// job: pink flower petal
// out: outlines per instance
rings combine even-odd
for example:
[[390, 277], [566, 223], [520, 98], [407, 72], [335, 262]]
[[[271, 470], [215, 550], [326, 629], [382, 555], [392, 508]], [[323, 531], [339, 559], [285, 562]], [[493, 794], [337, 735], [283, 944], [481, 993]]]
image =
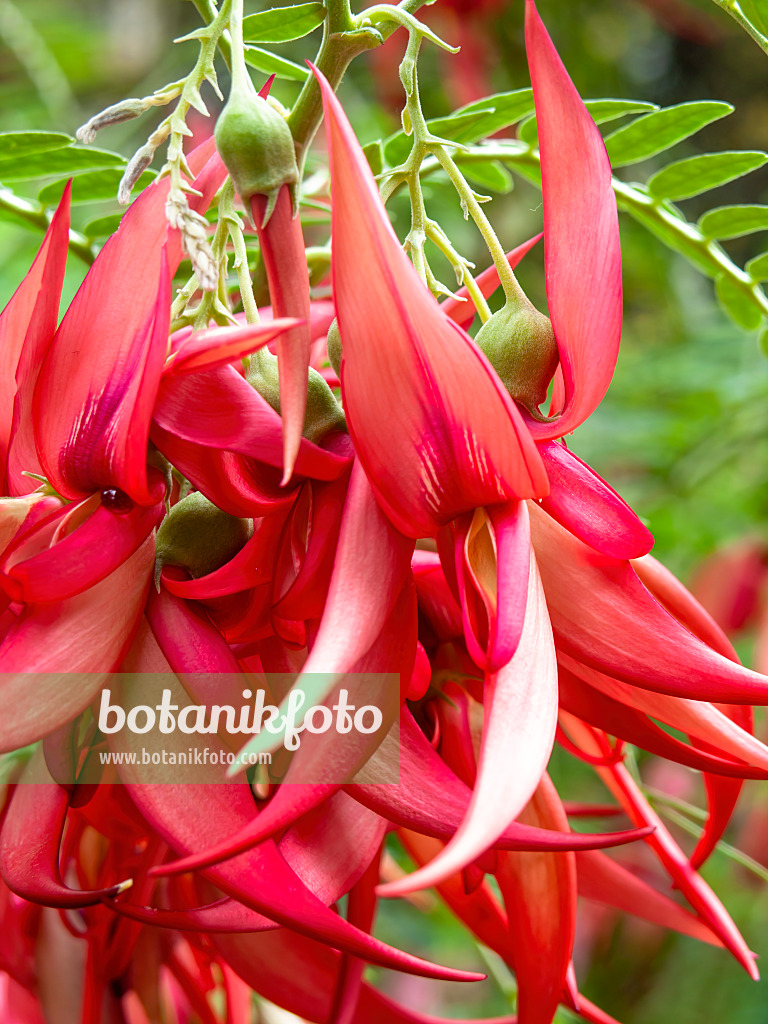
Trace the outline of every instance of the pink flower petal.
[[[37, 449], [43, 471], [59, 493], [75, 500], [103, 487], [117, 486], [140, 505], [154, 506], [161, 494], [149, 486], [146, 474], [146, 454], [151, 416], [167, 350], [170, 303], [170, 276], [182, 258], [180, 232], [168, 230], [164, 207], [170, 183], [166, 177], [150, 185], [127, 211], [116, 234], [108, 239], [60, 324], [43, 365], [35, 392], [33, 413]], [[200, 172], [193, 185], [203, 194], [192, 199], [192, 207], [204, 211], [227, 174], [211, 140], [189, 156], [191, 167]]]
[[[500, 856], [497, 877], [508, 918], [518, 987], [517, 1011], [519, 1024], [550, 1024], [562, 996], [571, 959], [575, 932], [577, 886], [575, 853], [506, 853]], [[567, 818], [554, 786], [545, 773], [531, 800], [520, 816], [521, 823], [566, 831], [568, 827]]]
[[262, 347], [299, 323], [297, 319], [283, 319], [250, 325], [209, 328], [192, 334], [175, 349], [163, 368], [164, 375], [177, 376], [232, 363]]
[[497, 673], [488, 677], [486, 685], [485, 716], [477, 779], [466, 816], [459, 830], [440, 856], [428, 866], [400, 881], [382, 887], [381, 895], [399, 895], [432, 885], [461, 869], [494, 844], [527, 803], [536, 788], [548, 762], [554, 738], [557, 710], [557, 675], [554, 647], [544, 596], [535, 560], [531, 558], [525, 623], [519, 645], [513, 659]]
[[618, 353], [622, 316], [621, 258], [616, 204], [611, 183], [611, 170], [602, 138], [570, 79], [531, 0], [526, 0], [526, 46], [537, 115], [542, 178], [547, 300], [564, 376], [565, 406], [561, 416], [547, 425], [529, 421], [530, 430], [537, 439], [564, 436], [584, 421], [600, 403], [612, 378]]
[[439, 527], [463, 512], [517, 497], [543, 495], [548, 487], [541, 462], [519, 412], [493, 370], [472, 340], [446, 316], [419, 278], [391, 228], [367, 162], [338, 101], [321, 75], [317, 75], [323, 94], [334, 193], [344, 201], [334, 203], [332, 219], [334, 295], [343, 347], [341, 374], [343, 402], [353, 440], [380, 504], [401, 532], [414, 537], [434, 535]]
[[113, 573], [93, 587], [61, 603], [27, 606], [0, 643], [0, 693], [6, 711], [0, 726], [0, 751], [13, 750], [39, 739], [72, 719], [86, 708], [105, 683], [103, 673], [113, 672], [118, 668], [138, 629], [154, 563], [154, 537], [149, 537], [140, 548]]
[[110, 575], [139, 548], [159, 524], [164, 514], [163, 502], [151, 508], [135, 506], [125, 515], [119, 515], [109, 510], [96, 496], [83, 503], [91, 512], [83, 523], [75, 523], [75, 528], [61, 536], [67, 521], [78, 512], [70, 505], [49, 517], [36, 528], [28, 532], [7, 550], [0, 567], [0, 571], [8, 577], [7, 586], [12, 589], [14, 600], [28, 604], [62, 601], [83, 592]]
[[277, 316], [299, 318], [300, 323], [276, 339], [280, 388], [280, 402], [284, 433], [284, 484], [290, 480], [304, 429], [311, 344], [309, 276], [300, 216], [294, 216], [292, 194], [285, 184], [280, 190], [274, 209], [266, 225], [262, 223], [268, 202], [266, 195], [254, 195], [250, 201], [269, 287], [273, 310]]
[[706, 923], [666, 895], [650, 886], [647, 882], [600, 851], [584, 851], [575, 853], [577, 869], [579, 896], [600, 902], [658, 925], [666, 929], [672, 929], [712, 945], [722, 946], [722, 942]]
[[68, 247], [71, 184], [68, 184], [49, 226], [37, 256], [24, 280], [0, 315], [0, 491], [14, 495], [27, 493], [37, 485], [30, 478], [22, 476], [22, 471], [39, 472], [39, 465], [31, 431], [30, 408], [32, 394], [38, 370], [56, 329]]
[[511, 660], [519, 642], [524, 622], [531, 551], [529, 518], [525, 502], [518, 502], [505, 506], [494, 506], [486, 510], [477, 509], [472, 517], [467, 515], [460, 520], [456, 529], [456, 571], [461, 601], [465, 639], [470, 656], [483, 671], [497, 672]]
[[598, 554], [543, 512], [535, 503], [530, 503], [531, 530], [558, 650], [602, 672], [646, 689], [701, 701], [747, 704], [768, 704], [768, 679], [726, 658], [702, 642], [663, 608], [639, 580], [630, 563]]
[[51, 907], [75, 909], [94, 905], [122, 890], [120, 884], [92, 891], [74, 889], [62, 881], [59, 866], [60, 844], [69, 806], [71, 789], [55, 782], [48, 770], [42, 748], [38, 748], [32, 756], [15, 790], [0, 833], [0, 873], [7, 887], [25, 899]]
[[539, 502], [541, 507], [551, 516], [582, 540], [596, 550], [615, 558], [635, 558], [648, 554], [654, 543], [653, 536], [623, 499], [588, 466], [561, 444], [551, 442], [539, 446], [539, 451], [545, 466], [550, 484], [550, 494]]

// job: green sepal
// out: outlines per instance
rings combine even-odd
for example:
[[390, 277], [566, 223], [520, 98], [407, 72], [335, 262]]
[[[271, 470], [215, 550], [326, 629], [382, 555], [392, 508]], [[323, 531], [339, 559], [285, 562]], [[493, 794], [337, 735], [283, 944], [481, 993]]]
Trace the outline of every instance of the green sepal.
[[164, 565], [175, 565], [187, 569], [194, 579], [209, 574], [227, 563], [241, 550], [252, 534], [252, 520], [237, 518], [221, 510], [199, 492], [195, 492], [174, 505], [158, 531], [156, 543], [155, 584], [159, 591], [160, 578]]
[[269, 102], [254, 92], [241, 92], [233, 91], [216, 124], [215, 138], [218, 151], [243, 201], [247, 204], [252, 196], [259, 194], [269, 196], [272, 206], [280, 188], [284, 185], [294, 188], [299, 177], [292, 135], [285, 119]]
[[550, 321], [524, 297], [522, 302], [510, 301], [481, 327], [475, 340], [496, 371], [509, 394], [534, 415], [546, 398], [547, 389], [558, 363], [558, 351]]

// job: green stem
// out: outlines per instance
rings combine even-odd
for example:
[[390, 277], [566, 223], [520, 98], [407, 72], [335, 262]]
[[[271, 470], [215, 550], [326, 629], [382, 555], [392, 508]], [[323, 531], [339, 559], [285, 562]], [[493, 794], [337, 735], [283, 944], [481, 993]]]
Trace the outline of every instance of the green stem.
[[[15, 195], [10, 189], [0, 189], [0, 207], [11, 212], [44, 231], [49, 227], [49, 220], [43, 208], [40, 204]], [[96, 258], [97, 250], [85, 235], [71, 228], [69, 234], [69, 249], [87, 264], [91, 265]]]
[[431, 147], [434, 156], [446, 172], [460, 197], [462, 205], [472, 218], [483, 238], [494, 262], [507, 301], [520, 303], [525, 301], [525, 295], [508, 262], [505, 251], [476, 197], [474, 192], [467, 182], [453, 159], [441, 145], [435, 145]]
[[242, 23], [243, 19], [243, 0], [232, 0], [232, 6], [229, 21], [229, 29], [231, 38], [232, 54], [232, 62], [231, 66], [233, 91], [245, 93], [255, 90], [247, 70], [244, 55]]
[[737, 0], [713, 0], [719, 7], [731, 16], [750, 36], [765, 53], [768, 54], [768, 38], [759, 31], [749, 20], [746, 16]]
[[[218, 12], [213, 0], [193, 0], [193, 3], [205, 24], [211, 24], [217, 16]], [[232, 62], [232, 53], [230, 40], [226, 32], [218, 39], [218, 46], [224, 60], [228, 67], [231, 68]]]
[[[763, 316], [768, 316], [768, 298], [758, 282], [745, 271], [732, 262], [725, 251], [714, 241], [705, 237], [696, 225], [675, 214], [661, 202], [640, 189], [614, 178], [612, 183], [619, 209], [629, 214], [636, 220], [686, 257], [697, 269], [713, 278], [724, 276], [757, 307]], [[509, 165], [529, 181], [541, 188], [538, 153], [531, 146], [517, 139], [468, 148], [460, 157], [460, 163], [484, 162], [491, 160], [498, 160]], [[422, 177], [439, 170], [440, 164], [435, 157], [424, 160], [421, 170]]]
[[[323, 39], [315, 63], [328, 81], [332, 89], [336, 91], [351, 61], [362, 52], [374, 48], [390, 37], [400, 26], [395, 22], [376, 30], [365, 24], [365, 11], [357, 19], [351, 15], [348, 0], [327, 0], [328, 16], [325, 23]], [[322, 120], [322, 101], [319, 87], [313, 75], [305, 82], [300, 94], [287, 119], [294, 139], [298, 166], [302, 169], [306, 154]], [[398, 7], [412, 15], [424, 4], [425, 0], [404, 0]]]

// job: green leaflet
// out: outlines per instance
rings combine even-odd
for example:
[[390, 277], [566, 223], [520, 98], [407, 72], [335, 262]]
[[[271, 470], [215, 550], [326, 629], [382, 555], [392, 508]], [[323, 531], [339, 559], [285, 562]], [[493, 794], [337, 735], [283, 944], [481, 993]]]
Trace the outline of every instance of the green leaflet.
[[255, 46], [248, 45], [243, 48], [246, 62], [253, 67], [267, 74], [274, 74], [279, 78], [304, 82], [310, 75], [309, 69]]
[[756, 281], [764, 281], [768, 280], [768, 252], [765, 252], [748, 261], [745, 266], [745, 271]]
[[0, 160], [0, 182], [25, 180], [64, 175], [77, 174], [90, 169], [124, 166], [126, 161], [120, 154], [91, 148], [62, 147], [48, 152], [30, 153], [19, 157]]
[[362, 147], [367, 160], [373, 174], [377, 175], [382, 173], [384, 166], [384, 154], [383, 145], [381, 140], [374, 140], [374, 141]]
[[716, 278], [715, 290], [718, 301], [725, 312], [736, 324], [748, 330], [753, 330], [760, 326], [762, 319], [760, 311], [746, 294], [735, 285], [731, 279], [725, 276]]
[[322, 24], [325, 18], [326, 10], [322, 3], [306, 3], [298, 5], [276, 8], [248, 16], [243, 21], [243, 36], [245, 42], [264, 43], [272, 44], [291, 41], [304, 37]]
[[726, 239], [738, 237], [762, 230], [768, 230], [768, 206], [760, 205], [735, 205], [720, 207], [707, 212], [700, 219], [698, 225], [705, 237], [712, 239]]
[[464, 175], [471, 183], [496, 192], [504, 194], [510, 192], [513, 187], [513, 178], [509, 171], [497, 161], [475, 161], [462, 163], [460, 157], [457, 161]]
[[17, 131], [0, 133], [0, 162], [32, 154], [46, 152], [70, 146], [76, 141], [71, 136], [57, 132], [35, 131]]
[[605, 98], [601, 99], [586, 100], [585, 105], [594, 121], [599, 125], [629, 114], [649, 112], [658, 109], [656, 104], [641, 101], [621, 99]]
[[[123, 171], [119, 169], [108, 168], [102, 170], [88, 171], [78, 175], [73, 179], [72, 192], [72, 203], [77, 204], [115, 199]], [[62, 179], [45, 185], [39, 192], [38, 199], [45, 206], [56, 205], [60, 199], [68, 179]], [[152, 171], [145, 171], [135, 185], [133, 191], [141, 190], [154, 180], [156, 173]]]
[[[433, 119], [428, 122], [429, 129], [434, 135], [466, 145], [474, 143], [504, 128], [516, 123], [533, 109], [532, 89], [522, 89], [516, 91], [491, 95], [459, 109], [446, 117]], [[411, 140], [402, 131], [394, 134], [383, 142], [387, 164], [396, 165], [406, 159], [411, 147]]]
[[744, 16], [757, 31], [764, 36], [768, 37], [768, 8], [764, 0], [740, 0], [739, 5]]
[[106, 238], [115, 232], [118, 228], [123, 215], [118, 213], [94, 219], [86, 224], [82, 231], [91, 239], [101, 239]]
[[694, 134], [710, 123], [732, 112], [733, 108], [730, 104], [713, 101], [685, 103], [651, 112], [616, 130], [606, 138], [606, 148], [613, 167], [624, 166], [644, 160], [668, 149]]
[[[655, 104], [631, 100], [605, 98], [607, 99], [585, 100], [585, 105], [597, 125], [614, 120], [625, 115], [650, 111], [655, 111], [657, 108]], [[538, 145], [538, 134], [536, 116], [532, 115], [522, 124], [518, 133], [519, 138], [532, 146]]]
[[657, 198], [666, 198], [675, 201], [692, 197], [736, 179], [762, 166], [768, 159], [768, 155], [758, 151], [723, 151], [725, 152], [703, 154], [676, 162], [667, 166], [652, 176], [647, 184], [650, 194]]

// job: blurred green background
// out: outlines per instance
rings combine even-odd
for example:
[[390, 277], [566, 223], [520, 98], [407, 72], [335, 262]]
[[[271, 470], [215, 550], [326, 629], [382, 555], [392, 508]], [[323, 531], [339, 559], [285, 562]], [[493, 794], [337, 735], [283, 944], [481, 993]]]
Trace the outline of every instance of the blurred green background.
[[[712, 283], [628, 218], [622, 217], [626, 305], [623, 345], [613, 386], [599, 410], [572, 438], [572, 447], [612, 484], [648, 522], [657, 539], [656, 554], [685, 580], [702, 559], [728, 542], [752, 535], [768, 539], [768, 363], [753, 334], [733, 326], [714, 303]], [[704, 0], [541, 0], [539, 8], [583, 97], [631, 97], [663, 105], [697, 99], [727, 100], [736, 111], [674, 150], [676, 158], [711, 149], [768, 149], [768, 57], [715, 5]], [[197, 55], [194, 41], [172, 46], [170, 40], [200, 25], [193, 3], [177, 0], [0, 0], [0, 130], [53, 129], [71, 133], [96, 111], [127, 96], [142, 96], [187, 73]], [[768, 1023], [768, 982], [753, 986], [725, 953], [585, 907], [577, 944], [576, 970], [586, 995], [629, 1024], [691, 1024], [705, 1020], [743, 1024]], [[426, 47], [420, 71], [425, 112], [436, 117], [484, 94], [528, 85], [522, 37], [522, 2], [438, 2], [423, 15], [450, 42], [463, 44], [459, 59]], [[400, 89], [395, 70], [405, 42], [397, 32], [383, 49], [355, 62], [339, 92], [364, 143], [397, 129]], [[483, 967], [484, 960], [447, 912], [434, 905], [426, 915], [403, 903], [381, 908], [380, 935], [438, 960]], [[476, 1016], [509, 1012], [503, 976], [480, 987], [440, 985], [402, 976], [384, 981], [395, 996], [424, 1011]], [[768, 954], [768, 896], [765, 885], [718, 852], [705, 871], [756, 951]], [[493, 200], [489, 215], [508, 248], [539, 230], [541, 196], [531, 185], [516, 179], [514, 190]], [[42, 235], [0, 209], [0, 300], [7, 301], [29, 265]], [[480, 268], [488, 264], [476, 234], [463, 220], [450, 191], [437, 182], [428, 188], [429, 210]], [[716, 203], [768, 202], [768, 171], [762, 169], [718, 191]], [[96, 145], [130, 155], [145, 141], [152, 122], [149, 117], [103, 132]], [[585, 794], [589, 774], [559, 753], [552, 768], [561, 790], [580, 799], [605, 799], [597, 786]], [[540, 246], [523, 263], [519, 277], [532, 298], [545, 308]], [[760, 797], [750, 790], [729, 837], [739, 845], [761, 815]], [[739, 265], [768, 246], [767, 238], [754, 235], [725, 244]], [[72, 255], [64, 294], [68, 301], [85, 273], [86, 265]], [[281, 48], [280, 52], [298, 61], [314, 56], [314, 37]], [[117, 211], [116, 203], [75, 209], [75, 224]], [[278, 81], [273, 93], [288, 105], [297, 96], [298, 84]], [[398, 230], [404, 231], [407, 209], [396, 201], [392, 208]], [[694, 198], [681, 204], [691, 220], [701, 212]], [[34, 198], [41, 182], [13, 189]], [[663, 767], [649, 765], [646, 771], [664, 783]], [[248, 13], [270, 5], [245, 4]], [[749, 636], [740, 649], [749, 657]], [[322, 241], [324, 225], [313, 229]]]

